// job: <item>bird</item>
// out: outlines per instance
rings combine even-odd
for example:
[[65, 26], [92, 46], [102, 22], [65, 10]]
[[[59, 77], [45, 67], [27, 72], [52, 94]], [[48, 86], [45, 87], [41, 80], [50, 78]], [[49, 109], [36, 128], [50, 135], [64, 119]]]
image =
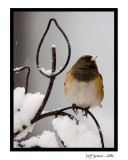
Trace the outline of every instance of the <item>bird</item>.
[[64, 92], [67, 99], [72, 105], [73, 110], [75, 111], [76, 106], [78, 106], [82, 108], [85, 113], [84, 114], [87, 118], [88, 110], [91, 108], [97, 106], [102, 107], [101, 103], [104, 97], [104, 91], [103, 80], [102, 75], [99, 73], [98, 68], [96, 62], [97, 56], [85, 55], [81, 57], [80, 57], [72, 67], [66, 75], [64, 85]]

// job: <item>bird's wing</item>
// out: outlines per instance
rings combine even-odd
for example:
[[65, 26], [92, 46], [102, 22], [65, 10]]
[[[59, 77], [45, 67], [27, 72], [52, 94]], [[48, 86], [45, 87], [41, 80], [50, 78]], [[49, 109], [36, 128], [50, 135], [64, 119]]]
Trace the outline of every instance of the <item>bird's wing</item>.
[[100, 76], [102, 81], [102, 88], [104, 88], [103, 83], [103, 78], [101, 74], [99, 73]]

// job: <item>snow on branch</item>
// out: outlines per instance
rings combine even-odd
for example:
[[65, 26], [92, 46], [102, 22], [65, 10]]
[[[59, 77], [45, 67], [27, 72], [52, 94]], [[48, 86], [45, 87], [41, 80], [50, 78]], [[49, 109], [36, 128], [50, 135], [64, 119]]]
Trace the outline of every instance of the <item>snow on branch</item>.
[[35, 136], [30, 138], [30, 139], [20, 142], [22, 143], [17, 143], [16, 141], [16, 148], [20, 147], [23, 148], [57, 148], [59, 147], [58, 144], [57, 140], [55, 136], [55, 133], [53, 132], [48, 131], [44, 131], [40, 136], [36, 136], [35, 138]]
[[[25, 88], [24, 88], [19, 87], [14, 90], [14, 133], [21, 133], [21, 131], [27, 128], [28, 130], [28, 126], [30, 129], [27, 131], [31, 131], [33, 129], [30, 127], [34, 126], [31, 124], [31, 121], [34, 117], [36, 113], [40, 107], [40, 106], [42, 102], [43, 97], [44, 99], [44, 95], [41, 95], [39, 92], [34, 94], [28, 93], [25, 95]], [[22, 136], [18, 136], [17, 139], [22, 138]], [[26, 134], [22, 134], [24, 138], [24, 136]], [[26, 133], [27, 135], [27, 132]]]
[[72, 121], [70, 118], [63, 116], [65, 117], [60, 117], [53, 119], [52, 123], [59, 136], [66, 146], [66, 147], [71, 148], [76, 147], [95, 148], [101, 147], [101, 145], [99, 137], [96, 135], [94, 133], [89, 127], [82, 122], [80, 120], [79, 125], [77, 125], [75, 120], [73, 119]]

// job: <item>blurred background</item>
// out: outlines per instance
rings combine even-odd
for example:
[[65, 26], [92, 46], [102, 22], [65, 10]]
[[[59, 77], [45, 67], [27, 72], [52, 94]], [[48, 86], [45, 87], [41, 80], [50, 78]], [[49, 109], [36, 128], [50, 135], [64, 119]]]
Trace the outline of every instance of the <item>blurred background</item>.
[[[80, 56], [87, 55], [97, 55], [97, 63], [99, 71], [103, 75], [104, 91], [105, 94], [102, 103], [103, 108], [97, 107], [90, 109], [98, 121], [101, 127], [104, 137], [105, 148], [114, 147], [114, 13], [112, 12], [14, 12], [14, 28], [13, 43], [14, 51], [13, 56], [14, 68], [23, 66], [28, 65], [31, 69], [29, 80], [28, 92], [34, 93], [39, 92], [42, 94], [45, 94], [49, 83], [49, 79], [40, 74], [36, 66], [36, 52], [41, 38], [47, 26], [49, 19], [55, 18], [60, 26], [66, 34], [70, 42], [71, 46], [71, 56], [70, 61], [67, 67], [60, 75], [56, 77], [51, 94], [47, 103], [44, 110], [49, 111], [60, 108], [66, 107], [71, 105], [67, 100], [64, 94], [64, 82], [66, 73], [67, 73]], [[51, 68], [51, 47], [54, 43], [56, 45], [57, 69], [63, 66], [67, 58], [68, 51], [65, 39], [56, 27], [53, 21], [50, 28], [50, 29], [42, 45], [40, 52], [39, 60], [41, 67], [45, 68], [46, 70]], [[48, 130], [53, 131], [53, 127], [51, 122], [54, 117], [50, 117], [37, 122], [33, 130], [26, 138], [33, 136], [40, 135], [44, 130]], [[81, 110], [76, 117], [80, 120], [84, 122], [98, 135], [98, 132], [93, 120], [88, 116], [88, 118], [82, 116]], [[15, 82], [15, 87], [22, 87], [25, 85], [25, 81], [26, 71], [19, 74], [15, 74], [14, 78]], [[68, 112], [74, 115], [73, 111]]]

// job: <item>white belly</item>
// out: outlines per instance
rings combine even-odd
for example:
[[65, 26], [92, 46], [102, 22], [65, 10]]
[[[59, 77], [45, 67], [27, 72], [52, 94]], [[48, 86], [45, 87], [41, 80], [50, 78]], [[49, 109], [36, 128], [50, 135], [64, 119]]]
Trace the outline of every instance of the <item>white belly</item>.
[[91, 82], [78, 82], [77, 80], [73, 80], [72, 83], [67, 83], [67, 95], [66, 95], [68, 100], [70, 103], [74, 103], [79, 106], [85, 108], [90, 106], [91, 107], [97, 106], [101, 106], [100, 101], [100, 97], [99, 99], [97, 91], [96, 89], [91, 80]]

